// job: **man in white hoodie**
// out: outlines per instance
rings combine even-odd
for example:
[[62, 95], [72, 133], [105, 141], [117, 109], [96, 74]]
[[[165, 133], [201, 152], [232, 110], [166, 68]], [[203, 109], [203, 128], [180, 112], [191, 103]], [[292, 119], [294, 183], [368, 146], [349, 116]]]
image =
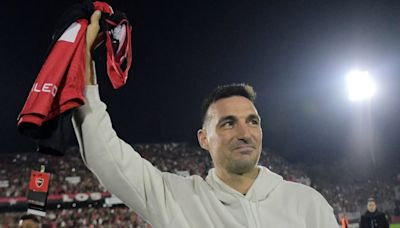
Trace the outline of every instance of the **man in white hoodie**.
[[197, 135], [201, 147], [210, 153], [215, 168], [210, 170], [205, 180], [196, 175], [185, 178], [171, 173], [161, 172], [141, 156], [128, 144], [119, 138], [113, 129], [105, 104], [100, 100], [91, 62], [90, 48], [97, 34], [99, 14], [94, 13], [87, 34], [87, 69], [86, 104], [75, 112], [73, 121], [83, 158], [87, 166], [99, 179], [107, 189], [116, 195], [128, 206], [143, 217], [155, 227], [209, 228], [234, 227], [243, 228], [247, 227], [256, 228], [266, 227], [281, 228], [337, 228], [338, 226], [331, 207], [319, 193], [310, 187], [296, 183], [285, 181], [280, 176], [257, 164], [262, 150], [262, 138], [261, 119], [254, 105], [255, 94], [251, 86], [243, 84], [236, 84], [220, 87], [213, 91], [205, 103], [203, 109], [203, 124]]

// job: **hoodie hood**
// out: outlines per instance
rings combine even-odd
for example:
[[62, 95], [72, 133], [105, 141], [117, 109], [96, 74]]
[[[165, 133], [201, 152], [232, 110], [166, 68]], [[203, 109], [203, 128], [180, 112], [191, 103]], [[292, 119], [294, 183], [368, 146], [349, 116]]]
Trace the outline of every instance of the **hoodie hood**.
[[262, 166], [258, 166], [259, 170], [259, 173], [246, 195], [242, 194], [226, 184], [217, 176], [214, 168], [210, 169], [206, 178], [206, 181], [214, 191], [218, 199], [225, 204], [231, 204], [237, 201], [238, 197], [242, 197], [254, 202], [265, 200], [271, 192], [273, 192], [279, 184], [283, 182], [283, 178], [279, 175], [272, 172], [267, 168]]

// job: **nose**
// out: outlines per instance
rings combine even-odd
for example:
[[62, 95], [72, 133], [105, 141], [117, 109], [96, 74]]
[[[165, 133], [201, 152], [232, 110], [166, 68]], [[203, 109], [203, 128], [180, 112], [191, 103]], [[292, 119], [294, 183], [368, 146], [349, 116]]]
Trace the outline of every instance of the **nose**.
[[251, 137], [251, 132], [249, 126], [248, 127], [246, 123], [239, 123], [237, 126], [236, 131], [238, 139], [242, 139], [247, 140]]

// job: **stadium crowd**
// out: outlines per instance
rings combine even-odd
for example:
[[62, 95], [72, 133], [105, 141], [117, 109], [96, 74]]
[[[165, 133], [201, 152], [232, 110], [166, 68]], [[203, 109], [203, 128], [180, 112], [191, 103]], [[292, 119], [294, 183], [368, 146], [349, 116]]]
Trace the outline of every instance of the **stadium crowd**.
[[320, 189], [321, 194], [325, 196], [337, 213], [338, 212], [348, 212], [361, 211], [365, 210], [366, 203], [366, 199], [372, 196], [379, 202], [379, 208], [385, 211], [390, 212], [394, 211], [396, 199], [395, 198], [395, 192], [394, 184], [392, 185], [389, 183], [378, 180], [372, 181], [370, 180], [366, 182], [360, 182], [355, 184], [347, 185], [329, 184]]
[[[89, 208], [65, 209], [48, 211], [46, 217], [42, 218], [39, 218], [43, 228], [55, 228], [59, 227], [82, 228], [115, 228], [151, 228], [151, 225], [147, 223], [139, 216], [126, 207], [101, 208]], [[18, 220], [25, 212], [19, 212], [17, 213], [4, 213], [0, 215], [1, 220], [0, 225], [1, 228], [12, 228], [17, 227]]]
[[[63, 158], [37, 153], [13, 154], [3, 154], [0, 163], [0, 198], [8, 198], [25, 197], [27, 194], [30, 171], [34, 169], [38, 170], [41, 164], [46, 165], [46, 171], [52, 173], [49, 194], [67, 194], [98, 192], [106, 191], [89, 170], [85, 166], [76, 147], [70, 149]], [[348, 185], [343, 185], [336, 183], [321, 184], [312, 182], [311, 178], [306, 173], [305, 165], [290, 163], [272, 151], [263, 151], [260, 160], [260, 164], [283, 176], [286, 180], [299, 182], [317, 188], [333, 207], [337, 216], [344, 212], [357, 212], [362, 213], [365, 209], [365, 200], [372, 195], [380, 201], [379, 207], [393, 216], [398, 214], [399, 198], [395, 191], [396, 185], [400, 185], [400, 181], [396, 179], [391, 182], [386, 182], [377, 180]], [[42, 220], [44, 227], [152, 227], [140, 217], [124, 206], [110, 208], [106, 207], [69, 209], [61, 208], [49, 211], [47, 217]], [[198, 147], [194, 147], [184, 143], [167, 143], [163, 144], [139, 144], [134, 146], [141, 155], [162, 171], [174, 172], [183, 175], [198, 175], [205, 177], [212, 166], [209, 155]], [[21, 212], [16, 213], [0, 213], [0, 227], [15, 227]], [[76, 181], [67, 181], [73, 177]]]

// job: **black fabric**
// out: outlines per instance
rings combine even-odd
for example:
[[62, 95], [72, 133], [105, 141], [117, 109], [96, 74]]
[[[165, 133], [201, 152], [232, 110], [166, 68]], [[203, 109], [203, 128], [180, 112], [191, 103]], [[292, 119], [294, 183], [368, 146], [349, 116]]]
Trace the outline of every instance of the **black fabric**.
[[58, 116], [46, 122], [40, 127], [34, 124], [25, 123], [18, 128], [19, 131], [24, 133], [24, 135], [34, 141], [36, 145], [36, 151], [42, 153], [60, 156], [64, 155], [64, 152], [69, 148], [79, 146], [73, 129], [71, 118], [72, 119], [73, 110], [69, 110]]
[[85, 0], [74, 4], [66, 10], [65, 10], [56, 23], [55, 29], [52, 35], [52, 41], [47, 52], [46, 56], [50, 53], [51, 49], [57, 41], [65, 31], [71, 24], [79, 19], [90, 19], [90, 17], [94, 11], [93, 3], [89, 0]]
[[389, 224], [384, 213], [382, 213], [377, 210], [376, 211], [372, 213], [368, 211], [364, 213], [361, 217], [360, 223], [359, 224], [359, 228], [389, 228]]

